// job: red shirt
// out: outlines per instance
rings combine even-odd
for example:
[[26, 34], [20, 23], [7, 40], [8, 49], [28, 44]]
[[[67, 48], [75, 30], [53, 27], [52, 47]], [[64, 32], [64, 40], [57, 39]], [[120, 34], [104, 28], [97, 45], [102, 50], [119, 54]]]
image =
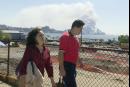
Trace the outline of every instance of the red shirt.
[[61, 36], [60, 41], [60, 48], [59, 49], [64, 51], [64, 61], [69, 62], [75, 64], [76, 64], [77, 61], [79, 57], [79, 49], [80, 47], [78, 39], [74, 36], [71, 35], [67, 32], [66, 32]]
[[20, 70], [19, 71], [20, 75], [25, 75], [26, 73], [27, 64], [30, 58], [33, 58], [33, 60], [40, 71], [44, 76], [44, 69], [46, 69], [48, 76], [49, 77], [53, 77], [53, 70], [52, 63], [50, 59], [50, 53], [48, 49], [44, 47], [43, 51], [41, 54], [38, 48], [37, 47], [33, 47], [29, 46], [31, 47], [26, 47], [26, 49], [24, 53], [24, 55], [20, 63]]

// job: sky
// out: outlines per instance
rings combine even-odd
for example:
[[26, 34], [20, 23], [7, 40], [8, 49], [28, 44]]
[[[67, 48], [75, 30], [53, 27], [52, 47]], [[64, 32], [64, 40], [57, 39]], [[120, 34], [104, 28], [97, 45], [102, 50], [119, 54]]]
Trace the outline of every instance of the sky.
[[58, 30], [64, 30], [70, 28], [72, 23], [75, 19], [81, 19], [83, 20], [87, 18], [85, 17], [89, 17], [89, 19], [94, 20], [96, 24], [95, 26], [99, 28], [99, 29], [108, 34], [120, 35], [121, 34], [128, 34], [129, 36], [129, 0], [0, 0], [0, 24], [4, 24], [9, 26], [20, 27], [28, 27], [45, 26], [49, 26]]

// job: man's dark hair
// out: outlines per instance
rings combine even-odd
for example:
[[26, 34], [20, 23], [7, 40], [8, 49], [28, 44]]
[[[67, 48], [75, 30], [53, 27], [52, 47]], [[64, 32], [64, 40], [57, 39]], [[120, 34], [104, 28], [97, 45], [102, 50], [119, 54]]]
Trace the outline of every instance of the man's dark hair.
[[26, 45], [29, 46], [35, 46], [37, 44], [36, 39], [37, 34], [39, 33], [41, 29], [37, 28], [35, 28], [30, 32], [29, 33], [27, 38], [27, 42]]
[[72, 25], [72, 28], [77, 27], [79, 28], [85, 25], [85, 23], [81, 20], [77, 19], [79, 20], [75, 20]]

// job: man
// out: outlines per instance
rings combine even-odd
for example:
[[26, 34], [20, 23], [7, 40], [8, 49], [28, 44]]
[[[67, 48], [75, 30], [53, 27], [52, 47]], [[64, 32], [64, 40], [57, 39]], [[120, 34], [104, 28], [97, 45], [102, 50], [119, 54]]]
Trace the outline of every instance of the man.
[[61, 36], [60, 40], [59, 55], [59, 63], [60, 75], [62, 76], [65, 83], [65, 87], [77, 87], [76, 82], [76, 64], [79, 58], [79, 54], [80, 44], [78, 38], [77, 39], [76, 35], [79, 35], [82, 31], [84, 24], [84, 22], [80, 20], [75, 20], [72, 25], [71, 29], [67, 32], [66, 32]]

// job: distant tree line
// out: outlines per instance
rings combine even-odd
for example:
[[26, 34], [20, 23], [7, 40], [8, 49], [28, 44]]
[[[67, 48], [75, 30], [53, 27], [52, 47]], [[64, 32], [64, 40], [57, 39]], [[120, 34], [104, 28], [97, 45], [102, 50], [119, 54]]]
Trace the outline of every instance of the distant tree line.
[[118, 38], [119, 43], [129, 43], [129, 36], [127, 35], [120, 35]]

